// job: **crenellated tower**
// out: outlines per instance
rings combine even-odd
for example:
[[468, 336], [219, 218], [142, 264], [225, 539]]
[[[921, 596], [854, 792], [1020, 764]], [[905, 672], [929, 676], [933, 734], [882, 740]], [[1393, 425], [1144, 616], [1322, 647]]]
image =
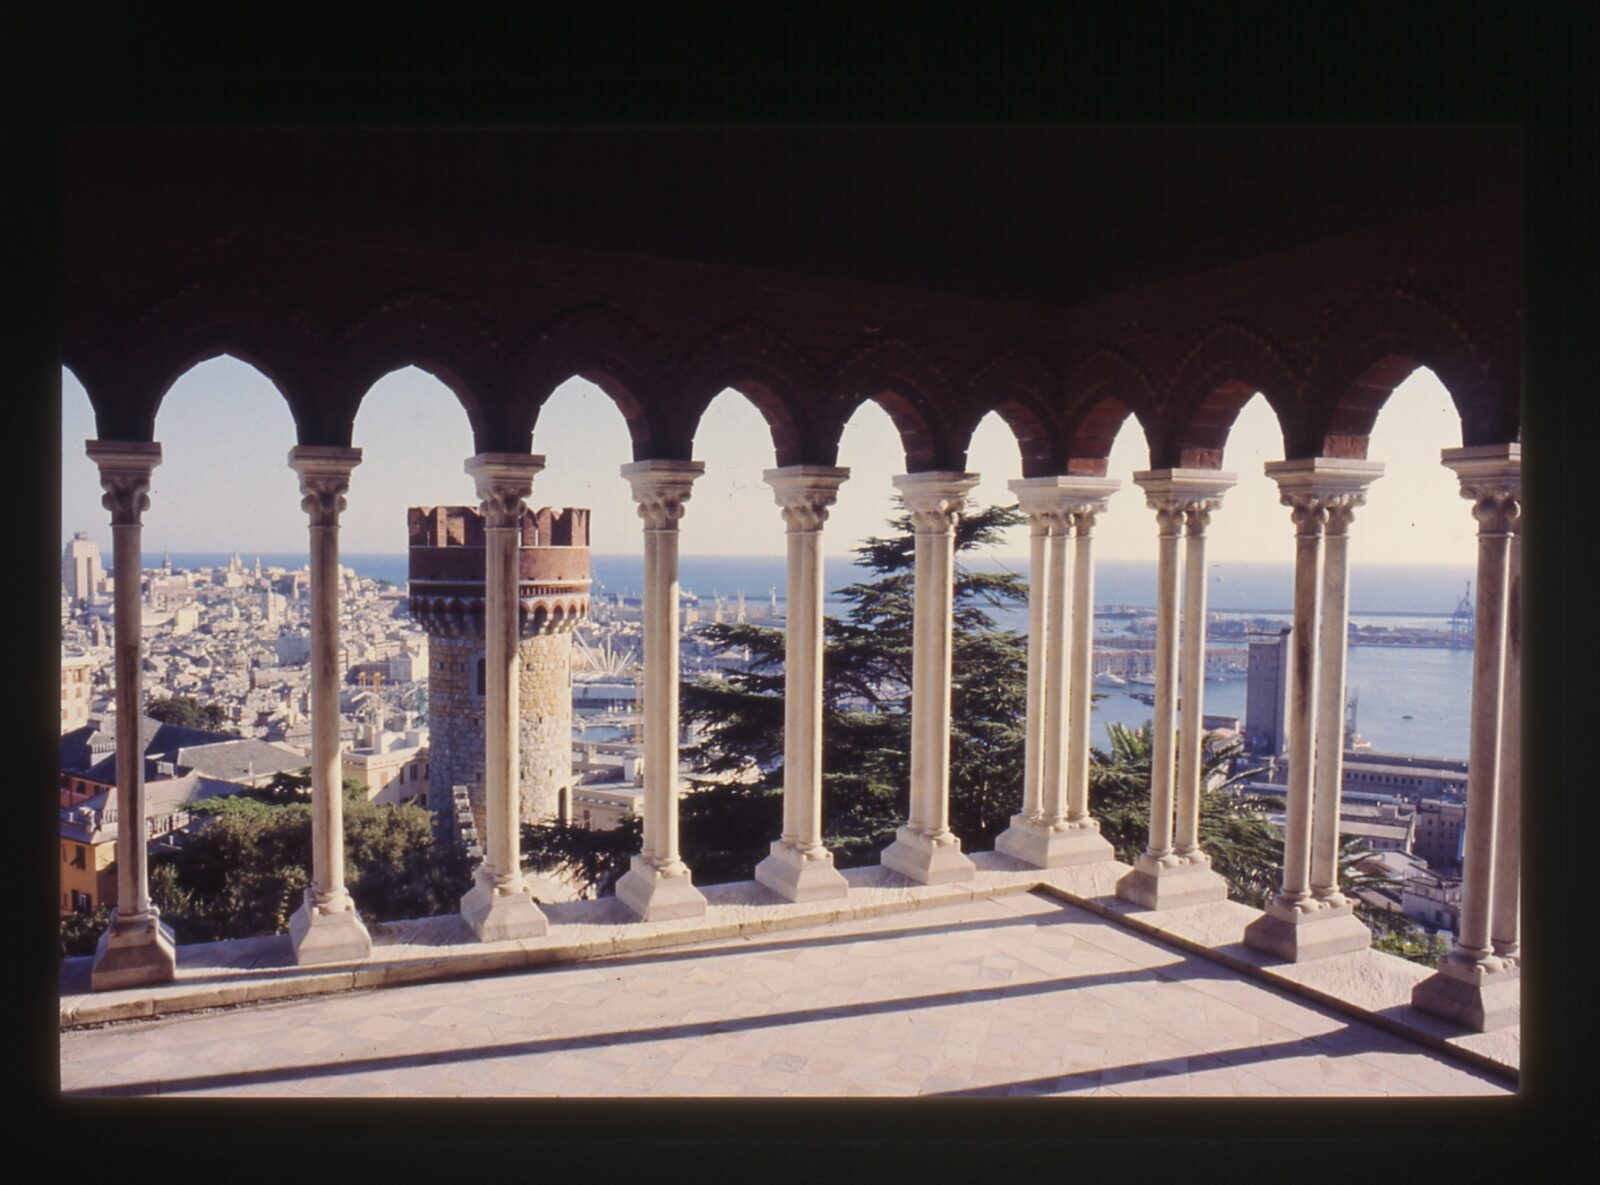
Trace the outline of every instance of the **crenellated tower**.
[[[465, 785], [479, 835], [485, 832], [485, 543], [483, 515], [473, 506], [410, 507], [409, 511], [409, 612], [429, 635], [429, 807], [444, 824], [454, 824], [453, 786]], [[589, 611], [589, 510], [545, 508], [526, 510], [521, 525], [518, 671], [520, 704], [519, 777], [521, 821], [528, 822], [555, 817], [571, 818], [571, 632]]]

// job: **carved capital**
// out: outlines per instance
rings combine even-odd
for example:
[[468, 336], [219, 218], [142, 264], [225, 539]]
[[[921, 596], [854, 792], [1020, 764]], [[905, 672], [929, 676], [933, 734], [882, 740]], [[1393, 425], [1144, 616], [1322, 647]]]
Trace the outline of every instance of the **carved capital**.
[[361, 450], [316, 446], [297, 446], [288, 453], [288, 464], [299, 475], [302, 497], [301, 508], [308, 514], [311, 527], [335, 527], [347, 504], [344, 496], [348, 489], [352, 471], [361, 461]]
[[892, 479], [900, 491], [917, 534], [948, 534], [954, 531], [968, 495], [978, 482], [978, 475], [950, 472], [927, 472], [900, 476]]
[[520, 529], [534, 479], [544, 466], [544, 457], [529, 454], [507, 453], [481, 453], [465, 461], [465, 470], [474, 480], [486, 529]]
[[1514, 534], [1519, 532], [1521, 511], [1519, 492], [1502, 488], [1462, 485], [1462, 495], [1473, 502], [1472, 513], [1479, 526], [1479, 536], [1488, 535]]
[[1383, 464], [1358, 459], [1314, 457], [1267, 463], [1264, 471], [1278, 483], [1281, 504], [1290, 507], [1297, 537], [1344, 536], [1352, 522], [1355, 508], [1364, 505], [1367, 489], [1383, 475]]
[[621, 475], [629, 481], [639, 514], [647, 530], [675, 530], [684, 513], [694, 480], [705, 471], [701, 462], [653, 460], [633, 463], [622, 467]]
[[1291, 518], [1296, 530], [1296, 535], [1302, 537], [1317, 537], [1322, 535], [1328, 519], [1328, 507], [1325, 499], [1313, 494], [1287, 493], [1280, 494], [1280, 503], [1291, 508]]
[[1121, 486], [1118, 480], [1076, 475], [1059, 475], [1015, 480], [1008, 487], [1017, 495], [1019, 507], [1028, 515], [1033, 534], [1068, 534], [1075, 524], [1079, 535], [1087, 535], [1092, 529], [1097, 515], [1105, 510], [1109, 497]]
[[1218, 500], [1198, 500], [1187, 505], [1184, 509], [1187, 534], [1191, 537], [1203, 536], [1210, 523], [1213, 513], [1219, 504]]
[[1153, 501], [1149, 504], [1156, 512], [1158, 527], [1158, 535], [1164, 537], [1175, 537], [1182, 533], [1185, 522], [1185, 509], [1183, 505], [1166, 501]]
[[817, 532], [828, 518], [829, 509], [836, 501], [840, 485], [849, 475], [849, 469], [799, 465], [765, 471], [764, 478], [772, 488], [787, 528], [795, 532]]
[[161, 460], [160, 446], [154, 443], [115, 441], [87, 441], [87, 455], [97, 464], [103, 490], [102, 505], [111, 512], [113, 525], [140, 525], [144, 511], [150, 507], [149, 493], [152, 470]]

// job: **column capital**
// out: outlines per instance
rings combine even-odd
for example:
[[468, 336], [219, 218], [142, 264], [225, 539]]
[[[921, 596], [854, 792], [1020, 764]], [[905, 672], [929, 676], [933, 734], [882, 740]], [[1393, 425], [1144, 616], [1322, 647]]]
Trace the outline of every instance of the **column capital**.
[[689, 500], [693, 483], [704, 471], [704, 462], [656, 459], [634, 462], [621, 467], [620, 473], [630, 484], [640, 517], [648, 530], [675, 529], [684, 512], [684, 504]]
[[827, 519], [829, 509], [836, 500], [840, 486], [850, 475], [849, 468], [809, 465], [795, 465], [764, 471], [763, 478], [773, 489], [776, 503], [781, 507], [784, 520], [790, 531], [818, 531]]
[[1156, 510], [1166, 532], [1166, 514], [1176, 512], [1179, 526], [1190, 511], [1208, 513], [1218, 505], [1224, 493], [1237, 483], [1237, 474], [1217, 470], [1189, 468], [1137, 471], [1132, 480], [1144, 490], [1149, 508]]
[[526, 499], [531, 493], [534, 478], [544, 468], [545, 460], [543, 456], [521, 453], [488, 453], [475, 454], [464, 462], [464, 469], [474, 480], [487, 528], [504, 528], [519, 527]]
[[161, 462], [161, 448], [158, 443], [114, 440], [87, 440], [86, 453], [98, 467], [103, 490], [102, 505], [111, 512], [113, 525], [139, 525], [143, 512], [150, 507], [149, 491], [152, 469]]
[[1479, 523], [1480, 534], [1504, 534], [1520, 530], [1520, 442], [1506, 445], [1484, 446], [1441, 450], [1441, 463], [1458, 475], [1462, 497], [1474, 502], [1473, 514]]
[[1344, 534], [1352, 520], [1354, 509], [1364, 504], [1367, 490], [1384, 472], [1383, 463], [1352, 459], [1315, 457], [1267, 463], [1263, 470], [1278, 483], [1281, 504], [1291, 508], [1291, 516], [1300, 534]]
[[1017, 497], [1020, 508], [1032, 519], [1043, 519], [1064, 528], [1068, 519], [1077, 523], [1080, 533], [1092, 528], [1095, 517], [1106, 509], [1110, 495], [1122, 487], [1118, 479], [1077, 475], [1055, 475], [1015, 480], [1008, 483], [1008, 487]]
[[360, 463], [362, 456], [360, 449], [323, 446], [297, 446], [288, 452], [288, 464], [299, 476], [303, 510], [311, 517], [311, 526], [336, 526], [340, 515], [346, 507], [345, 495], [354, 468]]
[[980, 481], [979, 475], [954, 471], [930, 471], [895, 476], [892, 483], [901, 492], [917, 533], [945, 534], [953, 531], [967, 497]]

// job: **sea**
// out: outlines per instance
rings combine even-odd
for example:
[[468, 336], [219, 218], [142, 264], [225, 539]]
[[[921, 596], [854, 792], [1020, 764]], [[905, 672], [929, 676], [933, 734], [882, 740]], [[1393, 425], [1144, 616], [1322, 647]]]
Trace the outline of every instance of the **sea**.
[[[1347, 694], [1356, 697], [1357, 730], [1377, 751], [1459, 759], [1467, 755], [1472, 661], [1471, 649], [1353, 646], [1347, 652]], [[1350, 580], [1350, 618], [1354, 624], [1444, 630], [1466, 593], [1474, 572], [1469, 566], [1353, 565]], [[680, 560], [680, 588], [710, 602], [719, 594], [733, 603], [742, 589], [750, 606], [785, 599], [786, 563], [784, 556], [684, 556]], [[1211, 564], [1207, 608], [1222, 615], [1290, 622], [1293, 566], [1265, 563]], [[1156, 571], [1154, 562], [1103, 560], [1095, 565], [1096, 608], [1151, 608], [1156, 601]], [[1151, 709], [1131, 696], [1141, 690], [1097, 685], [1095, 744], [1107, 744], [1106, 726], [1113, 722], [1137, 727], [1150, 718]], [[639, 595], [643, 585], [642, 555], [591, 555], [596, 594]], [[825, 559], [826, 612], [840, 617], [850, 609], [839, 590], [873, 578], [849, 556], [830, 556]], [[362, 576], [402, 586], [407, 578], [407, 555], [346, 552], [340, 562]], [[1204, 712], [1244, 718], [1246, 678], [1234, 676], [1206, 679]], [[228, 563], [227, 552], [170, 553], [174, 567], [212, 567]], [[1008, 571], [1027, 577], [1027, 559], [989, 558], [969, 561], [975, 571]], [[305, 553], [259, 553], [262, 566], [298, 569], [307, 565]], [[1028, 625], [1025, 607], [992, 613], [998, 626], [1026, 634]], [[247, 567], [256, 560], [256, 553], [240, 553]]]

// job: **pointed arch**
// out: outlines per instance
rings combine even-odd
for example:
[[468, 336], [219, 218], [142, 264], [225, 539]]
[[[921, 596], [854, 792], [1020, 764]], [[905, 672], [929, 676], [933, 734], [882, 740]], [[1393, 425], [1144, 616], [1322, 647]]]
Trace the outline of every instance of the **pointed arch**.
[[937, 408], [948, 403], [948, 386], [940, 371], [923, 352], [898, 337], [872, 337], [847, 353], [827, 385], [826, 445], [829, 463], [835, 457], [846, 424], [858, 406], [871, 399], [892, 418], [906, 453], [906, 472], [959, 469], [965, 457], [954, 449]]
[[[1509, 366], [1473, 328], [1438, 300], [1412, 286], [1387, 282], [1369, 288], [1336, 315], [1319, 345], [1307, 386], [1315, 400], [1301, 447], [1333, 455], [1363, 456], [1376, 417], [1396, 387], [1424, 365], [1442, 381], [1462, 421], [1463, 438], [1489, 444], [1511, 439], [1520, 424], [1515, 364]], [[1500, 352], [1516, 359], [1515, 342]]]
[[124, 439], [152, 439], [161, 401], [174, 382], [196, 364], [225, 354], [247, 363], [269, 380], [299, 425], [313, 399], [307, 380], [308, 360], [316, 350], [316, 338], [300, 313], [274, 291], [236, 268], [196, 275], [149, 298], [133, 316], [124, 319], [96, 347], [73, 349], [72, 360], [96, 407], [97, 422]]
[[660, 400], [652, 393], [660, 390], [667, 356], [655, 336], [623, 312], [609, 305], [591, 304], [563, 311], [537, 327], [508, 352], [507, 378], [519, 401], [526, 401], [532, 410], [531, 429], [554, 390], [574, 376], [593, 383], [612, 400], [627, 423], [635, 459], [690, 459], [676, 456]]
[[1181, 359], [1168, 386], [1168, 419], [1160, 440], [1154, 446], [1157, 467], [1219, 468], [1227, 436], [1242, 407], [1258, 392], [1264, 395], [1280, 423], [1287, 450], [1294, 435], [1301, 381], [1278, 345], [1257, 329], [1235, 319], [1226, 319], [1202, 332]]
[[963, 458], [967, 454], [978, 425], [991, 410], [998, 413], [1015, 435], [1021, 457], [1023, 477], [1044, 476], [1061, 472], [1062, 451], [1059, 434], [1049, 409], [1056, 403], [1059, 390], [1058, 378], [1032, 353], [1019, 348], [1009, 348], [987, 358], [972, 369], [960, 387], [956, 404], [958, 419], [954, 429]]
[[771, 433], [777, 466], [821, 462], [814, 424], [807, 408], [807, 395], [820, 389], [813, 367], [795, 347], [787, 335], [761, 321], [743, 320], [724, 327], [695, 347], [675, 375], [672, 424], [681, 438], [677, 445], [689, 455], [701, 421], [708, 407], [725, 390], [733, 389], [745, 397], [763, 417]]
[[1067, 414], [1063, 432], [1064, 473], [1103, 475], [1112, 445], [1130, 414], [1136, 417], [1147, 442], [1154, 439], [1154, 429], [1159, 420], [1153, 379], [1135, 362], [1121, 351], [1102, 345], [1088, 354], [1070, 371], [1063, 386]]
[[322, 400], [337, 409], [331, 413], [347, 424], [352, 423], [362, 401], [381, 377], [410, 365], [433, 375], [451, 391], [467, 414], [480, 450], [516, 449], [515, 428], [506, 423], [494, 395], [504, 395], [504, 384], [496, 381], [502, 344], [493, 330], [458, 304], [432, 290], [409, 290], [386, 297], [329, 339], [326, 390]]

